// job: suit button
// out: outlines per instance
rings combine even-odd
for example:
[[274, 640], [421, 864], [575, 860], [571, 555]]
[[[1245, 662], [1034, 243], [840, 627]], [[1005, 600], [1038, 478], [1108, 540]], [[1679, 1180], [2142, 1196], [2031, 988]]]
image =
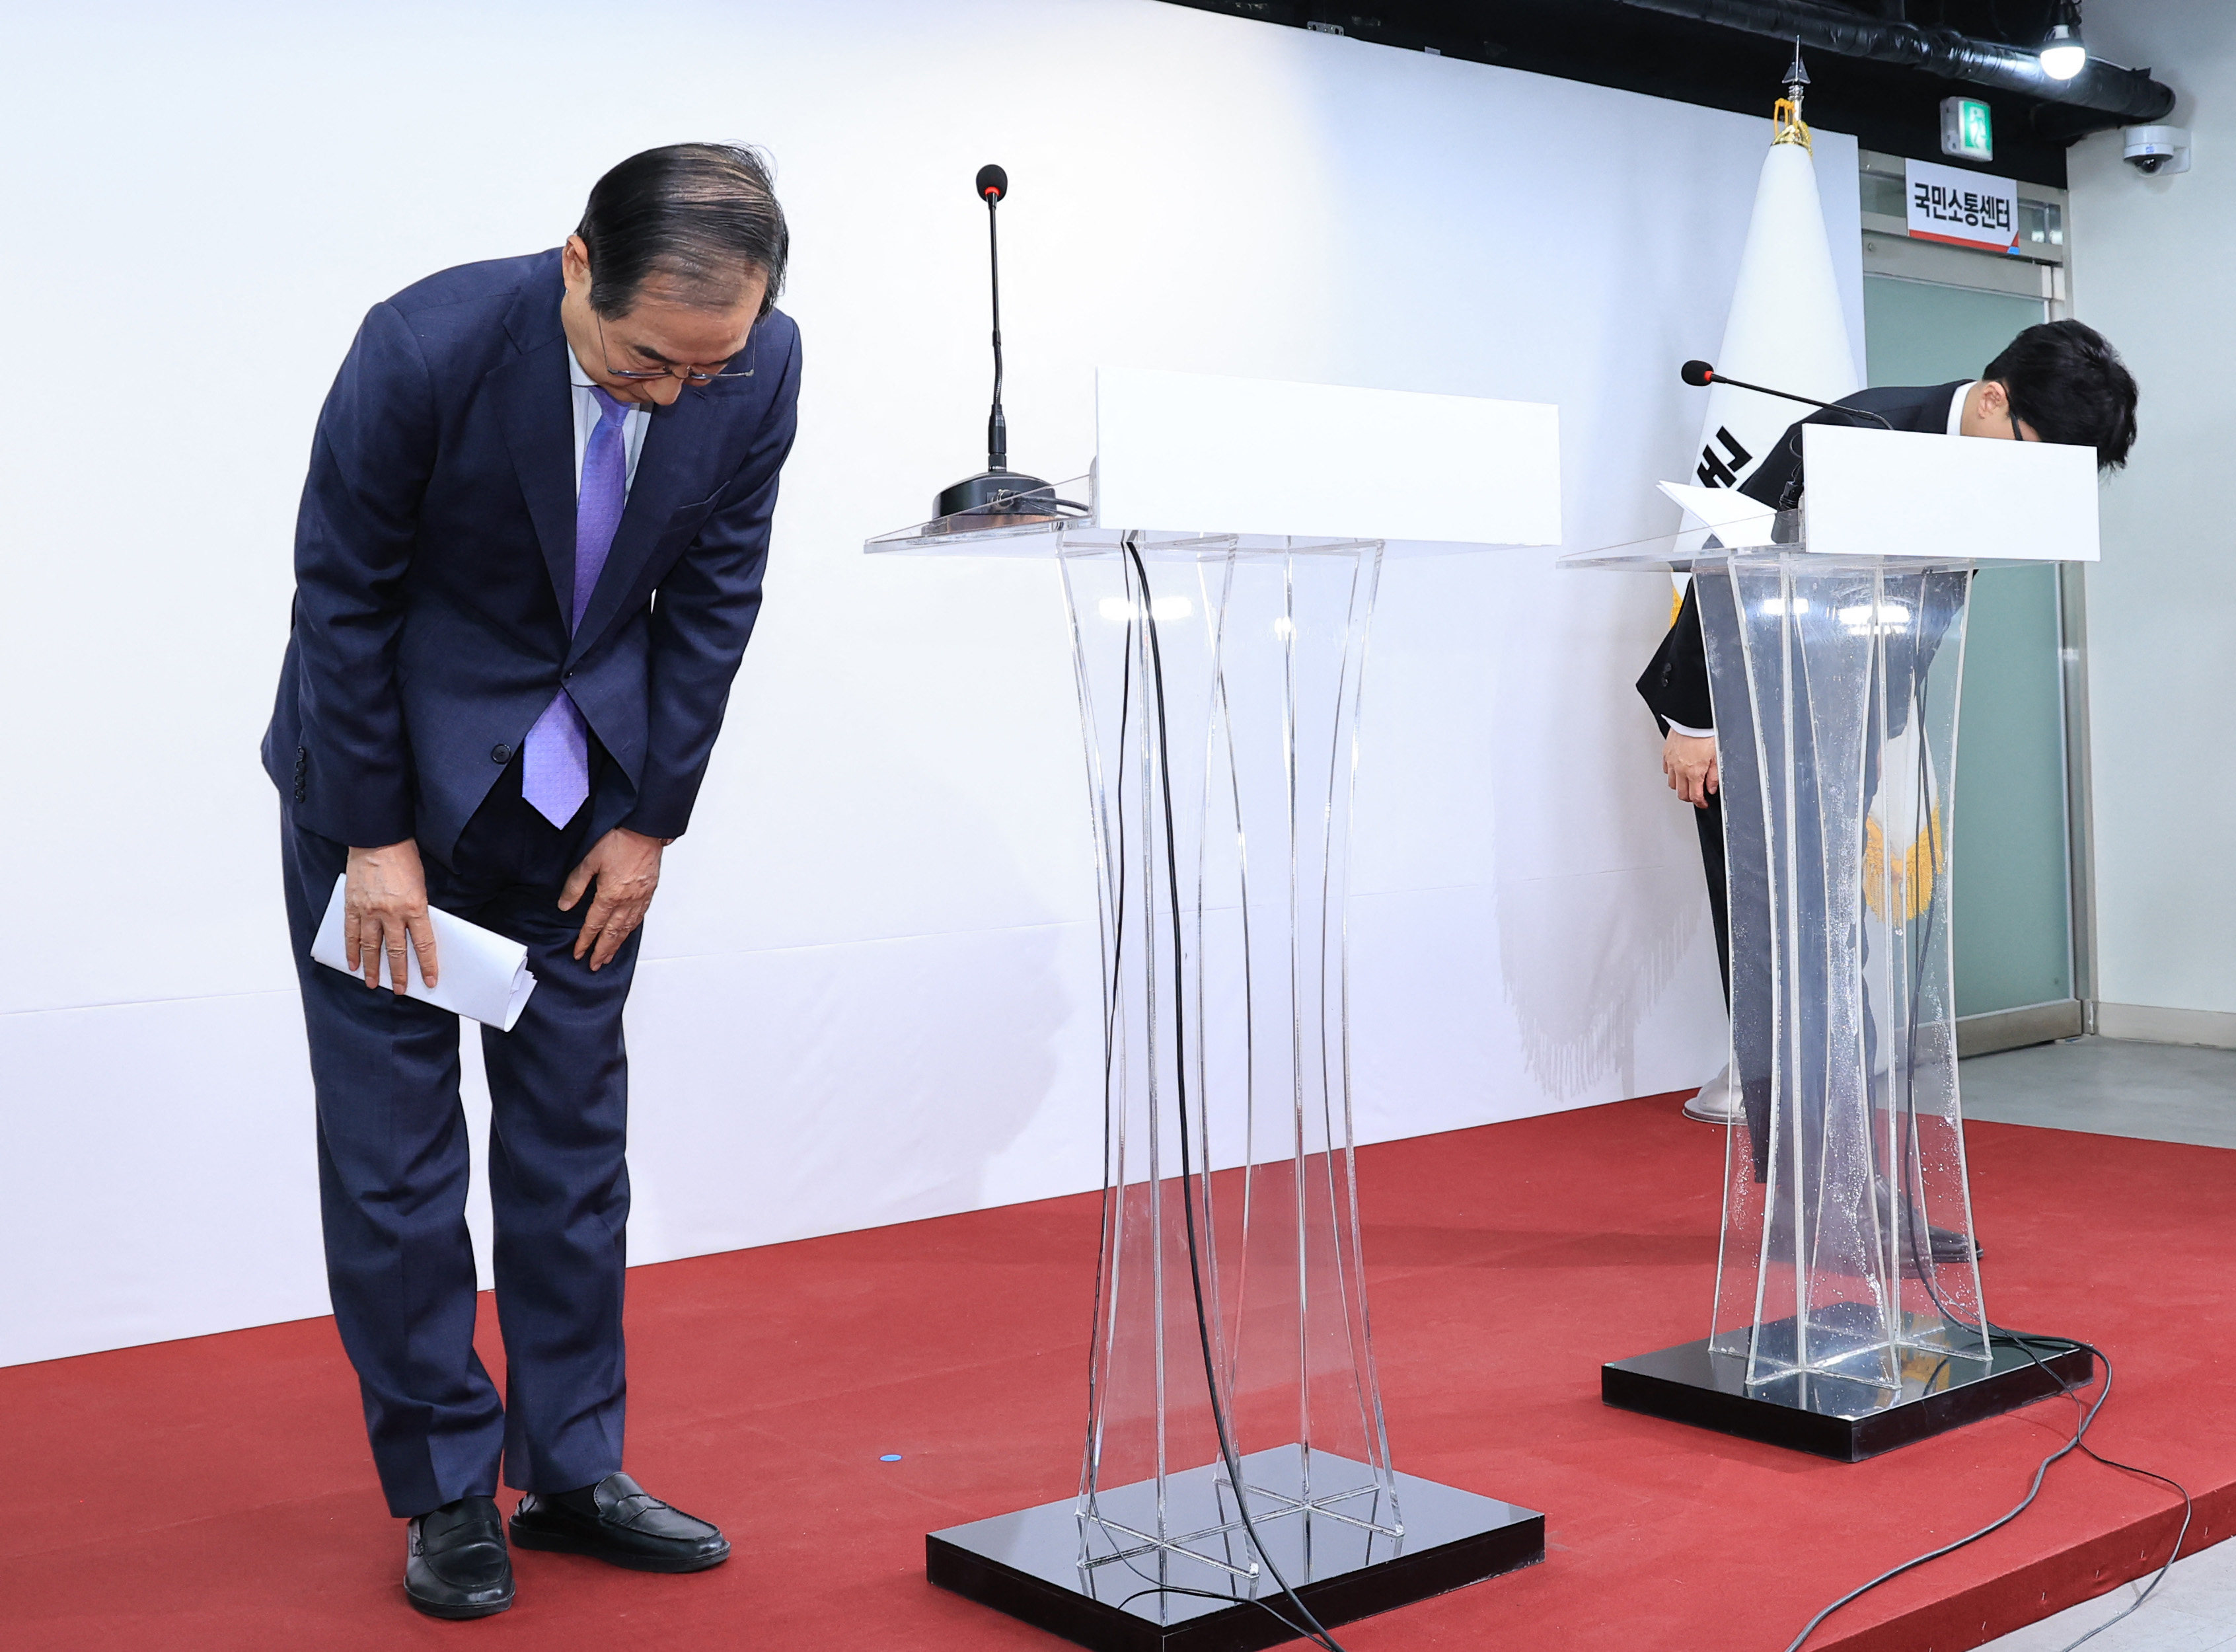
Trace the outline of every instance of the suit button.
[[491, 748], [490, 758], [493, 762], [502, 765], [509, 762], [513, 750], [507, 745], [500, 743]]

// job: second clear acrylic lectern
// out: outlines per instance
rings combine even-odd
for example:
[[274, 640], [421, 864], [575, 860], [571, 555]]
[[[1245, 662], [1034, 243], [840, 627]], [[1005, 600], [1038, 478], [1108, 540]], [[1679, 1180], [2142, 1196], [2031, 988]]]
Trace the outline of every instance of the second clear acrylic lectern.
[[[2086, 1381], [2090, 1356], [2052, 1341], [2031, 1352], [1989, 1333], [1964, 1151], [1953, 997], [1950, 866], [1965, 623], [1977, 551], [2014, 561], [2009, 535], [1939, 533], [1891, 502], [1883, 520], [1836, 520], [1816, 545], [1804, 510], [1568, 560], [1568, 566], [1690, 571], [1701, 624], [1714, 713], [1730, 909], [1731, 1068], [1743, 1113], [1727, 1133], [1721, 1247], [1709, 1335], [1697, 1341], [1608, 1365], [1601, 1382], [1608, 1403], [1852, 1461]], [[1999, 473], [1970, 483], [1992, 511]], [[1936, 461], [1972, 457], [1962, 441], [1931, 453]], [[1824, 469], [1878, 448], [1850, 443]], [[2094, 477], [2084, 471], [2085, 507], [2093, 523]]]

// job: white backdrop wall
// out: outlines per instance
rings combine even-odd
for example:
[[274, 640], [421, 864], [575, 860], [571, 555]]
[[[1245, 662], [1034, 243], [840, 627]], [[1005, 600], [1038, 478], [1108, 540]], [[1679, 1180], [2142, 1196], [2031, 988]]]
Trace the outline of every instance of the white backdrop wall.
[[[1134, 0], [726, 3], [423, 5], [379, 4], [71, 7], [16, 18], [0, 200], [11, 230], [0, 273], [26, 368], [0, 414], [7, 504], [0, 657], [13, 942], [0, 955], [6, 1196], [0, 1203], [0, 1361], [30, 1359], [324, 1313], [306, 1064], [278, 895], [275, 800], [254, 759], [286, 625], [293, 510], [317, 405], [365, 308], [433, 268], [556, 244], [601, 169], [643, 146], [699, 136], [755, 140], [773, 152], [798, 248], [786, 303], [806, 335], [800, 440], [786, 479], [762, 618], [691, 834], [670, 853], [632, 1004], [634, 1257], [657, 1260], [1081, 1189], [1099, 1175], [1097, 972], [1087, 814], [1058, 584], [1048, 566], [865, 559], [863, 537], [923, 517], [935, 488], [977, 466], [985, 386], [983, 223], [967, 181], [981, 161], [1004, 162], [1009, 404], [1016, 460], [1055, 477], [1086, 470], [1097, 363], [1558, 402], [1572, 545], [1666, 530], [1647, 484], [1683, 471], [1697, 415], [1674, 370], [1719, 339], [1768, 122]], [[1721, 1009], [1690, 819], [1660, 786], [1654, 727], [1628, 687], [1667, 617], [1656, 577], [1561, 575], [1538, 550], [1393, 566], [1385, 577], [1369, 691], [1353, 903], [1358, 1116], [1374, 1140], [1690, 1086], [1717, 1066]], [[1853, 143], [1820, 134], [1817, 159], [1860, 341]]]
[[2226, 499], [2227, 444], [2236, 400], [2226, 365], [2236, 359], [2236, 320], [2226, 298], [2236, 273], [2236, 11], [2217, 0], [2097, 0], [2088, 10], [2091, 46], [2117, 62], [2147, 65], [2180, 95], [2172, 122], [2192, 128], [2196, 151], [2190, 173], [2147, 178], [2123, 162], [2119, 133], [2095, 135], [2075, 148], [2069, 162], [2075, 314], [2110, 337], [2138, 377], [2140, 437], [2130, 465], [2103, 492], [2103, 561], [2086, 573], [2100, 1027], [2126, 1035], [2236, 1046], [2236, 871], [2229, 823], [2236, 818], [2236, 730], [2223, 714], [2228, 664], [2236, 655], [2236, 530]]

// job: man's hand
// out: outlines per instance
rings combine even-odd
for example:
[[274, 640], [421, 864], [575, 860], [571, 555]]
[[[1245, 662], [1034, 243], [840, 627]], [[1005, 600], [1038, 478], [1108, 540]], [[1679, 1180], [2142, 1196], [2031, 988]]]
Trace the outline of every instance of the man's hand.
[[571, 911], [595, 880], [595, 890], [572, 955], [579, 961], [588, 951], [593, 972], [611, 960], [629, 935], [642, 923], [658, 884], [665, 839], [646, 836], [624, 827], [616, 827], [597, 841], [566, 879], [558, 905], [560, 911]]
[[417, 948], [422, 979], [431, 987], [438, 979], [437, 948], [428, 913], [424, 870], [414, 839], [379, 847], [351, 847], [348, 852], [345, 901], [345, 957], [352, 973], [362, 972], [368, 988], [378, 988], [385, 952], [393, 991], [401, 996], [408, 984], [407, 948]]
[[1693, 737], [1673, 729], [1666, 735], [1662, 762], [1668, 786], [1685, 801], [1705, 809], [1709, 796], [1719, 790], [1716, 741], [1713, 737]]

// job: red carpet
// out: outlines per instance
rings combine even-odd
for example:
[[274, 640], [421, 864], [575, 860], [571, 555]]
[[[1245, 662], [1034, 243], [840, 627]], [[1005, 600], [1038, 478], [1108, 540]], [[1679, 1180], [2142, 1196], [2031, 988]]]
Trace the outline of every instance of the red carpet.
[[[459, 1626], [417, 1618], [398, 1591], [402, 1527], [384, 1514], [332, 1321], [316, 1320], [1, 1371], [0, 1643], [12, 1649], [520, 1648], [1056, 1649], [1062, 1643], [931, 1588], [921, 1577], [924, 1530], [1067, 1496], [1076, 1479], [1095, 1202], [1082, 1197], [638, 1269], [631, 1277], [631, 1469], [658, 1493], [726, 1525], [738, 1557], [696, 1578], [630, 1575], [564, 1557], [519, 1557], [520, 1603], [503, 1618]], [[2070, 1405], [2055, 1400], [1858, 1465], [1836, 1464], [1608, 1410], [1597, 1401], [1598, 1364], [1700, 1335], [1712, 1285], [1720, 1137], [1659, 1098], [1378, 1147], [1361, 1155], [1369, 1259], [1396, 1461], [1404, 1470], [1548, 1510], [1548, 1563], [1341, 1630], [1353, 1649], [1780, 1649], [1822, 1603], [1917, 1550], [1983, 1524], [2017, 1498], [2035, 1463], [2070, 1425]], [[2119, 1361], [2118, 1387], [2093, 1437], [2102, 1451], [2182, 1478], [2200, 1498], [2193, 1545], [2220, 1540], [2236, 1517], [2236, 1154], [1985, 1123], [1969, 1127], [1991, 1309], [2001, 1322], [2096, 1339]], [[2027, 1517], [1979, 1545], [1895, 1583], [1828, 1623], [1812, 1652], [1956, 1652], [2139, 1575], [2163, 1557], [2175, 1520], [2161, 1488], [2068, 1458]]]

